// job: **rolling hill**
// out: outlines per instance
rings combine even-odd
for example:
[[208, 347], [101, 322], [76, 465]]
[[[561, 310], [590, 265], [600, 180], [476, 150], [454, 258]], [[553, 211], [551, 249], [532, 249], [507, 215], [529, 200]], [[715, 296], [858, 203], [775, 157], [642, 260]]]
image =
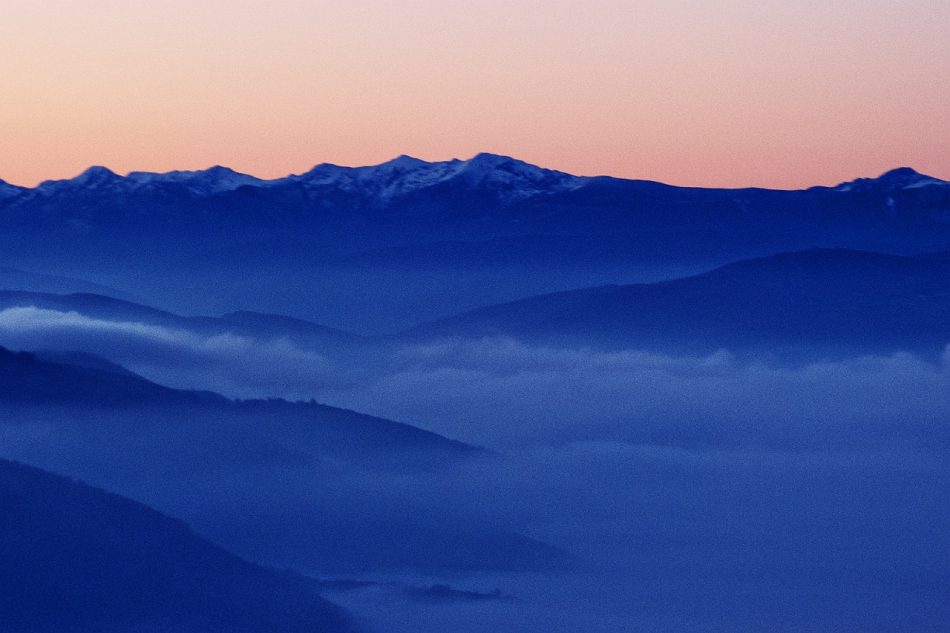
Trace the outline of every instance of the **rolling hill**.
[[430, 480], [472, 461], [496, 459], [490, 452], [408, 425], [311, 402], [290, 402], [276, 399], [234, 401], [212, 393], [178, 390], [160, 386], [89, 355], [52, 355], [56, 362], [28, 353], [16, 353], [0, 348], [0, 454], [76, 477], [142, 501], [185, 520], [205, 536], [250, 560], [316, 573], [396, 568], [489, 570], [560, 568], [571, 561], [564, 552], [485, 520], [458, 498], [445, 507], [429, 496]]
[[908, 257], [846, 250], [814, 249], [737, 262], [700, 275], [660, 283], [604, 286], [545, 295], [483, 308], [424, 325], [409, 332], [410, 338], [507, 336], [537, 342], [706, 353], [720, 349], [796, 352], [817, 349], [871, 353], [905, 350], [938, 355], [950, 340], [950, 254], [937, 254]]

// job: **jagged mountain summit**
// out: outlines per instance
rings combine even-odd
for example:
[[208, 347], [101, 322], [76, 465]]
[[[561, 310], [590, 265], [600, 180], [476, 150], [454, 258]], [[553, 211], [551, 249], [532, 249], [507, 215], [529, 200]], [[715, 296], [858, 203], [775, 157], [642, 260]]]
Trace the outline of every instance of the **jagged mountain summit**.
[[91, 166], [76, 177], [69, 179], [47, 180], [39, 184], [33, 191], [45, 194], [51, 194], [79, 189], [97, 189], [111, 186], [121, 181], [123, 178], [105, 166]]
[[0, 197], [72, 195], [83, 191], [120, 194], [177, 190], [201, 197], [217, 195], [244, 187], [273, 188], [299, 185], [313, 194], [334, 190], [377, 198], [379, 203], [434, 187], [460, 187], [495, 191], [500, 199], [512, 201], [543, 193], [552, 193], [576, 188], [590, 179], [539, 167], [511, 157], [482, 153], [467, 160], [453, 159], [448, 161], [430, 162], [404, 155], [378, 165], [353, 167], [322, 163], [304, 173], [275, 179], [262, 179], [221, 166], [216, 166], [203, 170], [179, 170], [162, 173], [135, 171], [123, 177], [104, 166], [92, 166], [74, 178], [44, 181], [35, 188], [20, 188], [0, 182]]

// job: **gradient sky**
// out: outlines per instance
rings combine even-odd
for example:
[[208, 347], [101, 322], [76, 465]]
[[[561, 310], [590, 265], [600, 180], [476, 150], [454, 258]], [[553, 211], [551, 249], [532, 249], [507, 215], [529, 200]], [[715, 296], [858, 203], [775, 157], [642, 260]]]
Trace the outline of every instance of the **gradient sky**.
[[123, 0], [4, 0], [0, 29], [0, 178], [20, 185], [75, 175], [91, 164], [104, 164], [117, 171], [191, 169], [223, 164], [266, 178], [304, 171], [316, 163], [373, 164], [404, 153], [435, 161], [489, 151], [580, 174], [606, 174], [694, 185], [793, 187], [834, 183], [904, 165], [950, 180], [950, 2], [905, 0], [729, 0], [703, 2], [682, 0], [467, 0], [338, 1], [170, 0], [148, 3]]

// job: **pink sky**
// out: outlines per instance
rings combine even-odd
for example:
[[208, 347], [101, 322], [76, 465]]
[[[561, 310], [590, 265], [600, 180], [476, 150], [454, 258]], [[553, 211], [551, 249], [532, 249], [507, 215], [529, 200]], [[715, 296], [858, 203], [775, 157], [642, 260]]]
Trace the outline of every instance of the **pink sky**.
[[91, 164], [105, 164], [116, 171], [192, 169], [222, 164], [266, 178], [304, 171], [316, 163], [373, 164], [404, 153], [435, 161], [494, 151], [578, 174], [606, 174], [692, 185], [793, 187], [834, 183], [904, 165], [950, 180], [950, 2], [859, 0], [724, 0], [720, 2], [688, 0], [468, 0], [227, 1], [5, 0], [0, 32], [0, 178], [19, 185], [75, 175]]

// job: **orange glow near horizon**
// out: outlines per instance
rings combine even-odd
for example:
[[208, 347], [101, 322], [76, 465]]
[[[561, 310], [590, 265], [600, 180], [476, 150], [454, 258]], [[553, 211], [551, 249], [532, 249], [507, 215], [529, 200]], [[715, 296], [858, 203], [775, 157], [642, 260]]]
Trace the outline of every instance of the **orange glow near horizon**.
[[351, 0], [347, 2], [234, 0], [168, 1], [151, 6], [114, 0], [7, 1], [0, 27], [0, 179], [22, 185], [75, 175], [95, 163], [120, 172], [204, 168], [218, 163], [265, 178], [299, 173], [322, 161], [354, 165], [379, 163], [403, 153], [434, 161], [469, 157], [482, 151], [511, 155], [536, 164], [583, 175], [604, 174], [687, 185], [796, 187], [835, 183], [905, 165], [948, 180], [950, 172], [950, 3], [870, 0], [726, 1], [517, 0], [458, 3], [442, 0]]

